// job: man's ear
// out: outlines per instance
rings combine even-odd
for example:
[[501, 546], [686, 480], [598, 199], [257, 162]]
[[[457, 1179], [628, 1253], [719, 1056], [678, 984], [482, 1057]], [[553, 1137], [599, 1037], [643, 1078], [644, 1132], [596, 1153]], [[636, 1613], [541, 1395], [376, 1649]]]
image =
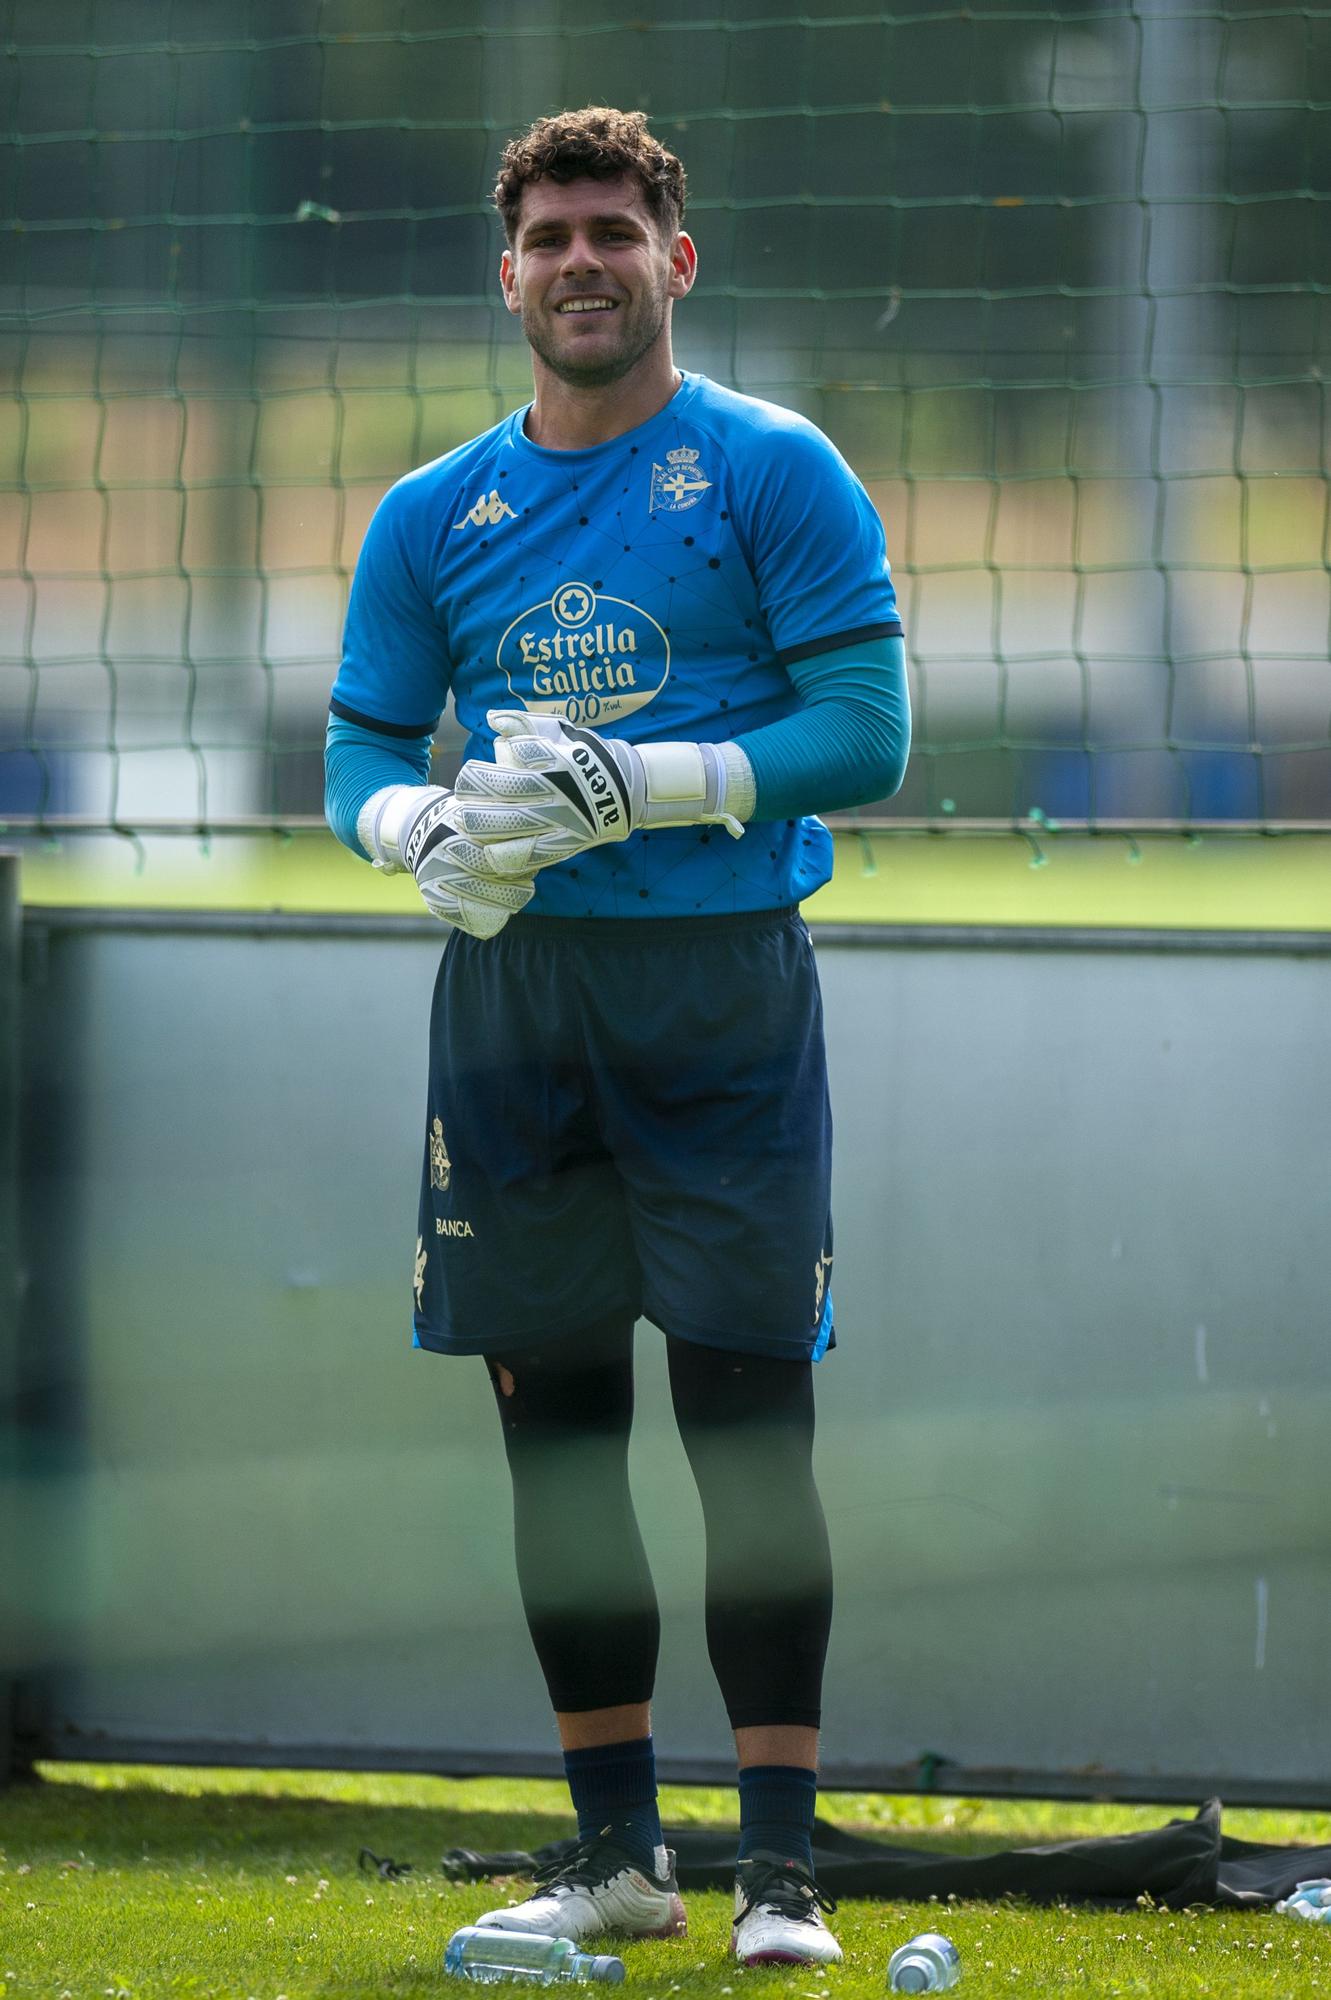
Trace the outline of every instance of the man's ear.
[[683, 298], [692, 288], [697, 272], [697, 252], [692, 240], [684, 231], [676, 233], [670, 252], [670, 279], [668, 285], [668, 295], [672, 298]]
[[521, 302], [515, 261], [510, 250], [506, 248], [502, 254], [500, 268], [500, 282], [506, 306], [511, 314], [519, 315], [521, 311]]

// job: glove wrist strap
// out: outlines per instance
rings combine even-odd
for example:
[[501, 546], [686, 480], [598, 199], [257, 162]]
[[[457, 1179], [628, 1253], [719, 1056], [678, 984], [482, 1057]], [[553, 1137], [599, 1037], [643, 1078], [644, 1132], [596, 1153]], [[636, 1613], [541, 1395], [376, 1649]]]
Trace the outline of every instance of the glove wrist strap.
[[723, 803], [729, 814], [741, 822], [748, 822], [754, 815], [757, 803], [756, 774], [747, 754], [736, 743], [718, 745], [725, 776]]
[[374, 868], [386, 874], [402, 873], [406, 866], [402, 845], [407, 824], [421, 808], [434, 798], [443, 796], [443, 789], [436, 786], [415, 786], [402, 784], [386, 787], [373, 794], [361, 808], [357, 818], [357, 838], [370, 857]]
[[[724, 824], [736, 839], [743, 833], [739, 815], [729, 801], [732, 761], [724, 752], [732, 752], [752, 778], [752, 769], [743, 753], [732, 746], [679, 742], [633, 746], [641, 772], [641, 796], [634, 799], [634, 823], [644, 828], [714, 823]], [[739, 807], [744, 806], [742, 774], [735, 764]]]

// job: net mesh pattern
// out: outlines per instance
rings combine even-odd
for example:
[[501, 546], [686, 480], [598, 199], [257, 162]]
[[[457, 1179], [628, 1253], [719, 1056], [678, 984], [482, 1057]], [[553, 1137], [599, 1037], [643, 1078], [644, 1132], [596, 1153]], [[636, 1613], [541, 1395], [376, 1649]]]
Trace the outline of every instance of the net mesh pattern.
[[[807, 414], [834, 438], [883, 511], [907, 635], [916, 745], [903, 791], [860, 817], [936, 827], [981, 823], [1289, 827], [1331, 824], [1331, 516], [1327, 472], [1331, 10], [1311, 6], [852, 9], [674, 5], [647, 19], [607, 18], [588, 0], [441, 9], [427, 0], [11, 0], [0, 81], [11, 135], [0, 215], [0, 341], [10, 393], [0, 418], [0, 822], [58, 827], [300, 828], [320, 820], [322, 735], [350, 574], [370, 511], [394, 478], [484, 430], [530, 396], [526, 348], [496, 289], [499, 230], [487, 199], [503, 140], [533, 115], [590, 100], [642, 108], [687, 164], [701, 281], [675, 318], [681, 364]], [[459, 737], [446, 721], [437, 766], [446, 782]]]

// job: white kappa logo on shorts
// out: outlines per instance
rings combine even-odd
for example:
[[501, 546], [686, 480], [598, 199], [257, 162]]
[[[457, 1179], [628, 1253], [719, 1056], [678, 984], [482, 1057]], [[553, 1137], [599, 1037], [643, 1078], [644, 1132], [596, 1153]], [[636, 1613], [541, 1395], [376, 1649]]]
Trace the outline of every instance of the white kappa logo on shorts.
[[820, 1325], [833, 1258], [830, 1254], [820, 1255], [815, 1268], [815, 1293], [813, 1323], [815, 1329]]

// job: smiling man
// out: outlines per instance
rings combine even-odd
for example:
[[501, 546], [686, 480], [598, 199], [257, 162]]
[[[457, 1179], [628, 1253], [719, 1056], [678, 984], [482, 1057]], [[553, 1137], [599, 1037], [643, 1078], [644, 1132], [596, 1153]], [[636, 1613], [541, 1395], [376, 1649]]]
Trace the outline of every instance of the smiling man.
[[666, 229], [631, 174], [609, 181], [535, 182], [527, 189], [520, 214], [513, 217], [513, 245], [501, 258], [501, 282], [508, 309], [519, 316], [533, 356], [539, 416], [527, 434], [539, 443], [577, 435], [582, 425], [593, 433], [601, 429], [585, 391], [621, 384], [616, 416], [634, 424], [655, 414], [677, 386], [668, 334], [672, 302], [689, 292], [696, 270], [696, 253], [690, 238], [679, 229]]
[[[507, 235], [499, 282], [531, 348], [535, 395], [529, 406], [395, 485], [373, 517], [356, 570], [327, 742], [327, 814], [339, 837], [383, 871], [412, 871], [427, 908], [453, 926], [436, 983], [415, 1279], [415, 1343], [436, 1353], [485, 1357], [513, 1479], [517, 1576], [557, 1721], [580, 1839], [527, 1900], [479, 1921], [572, 1937], [681, 1935], [686, 1922], [658, 1817], [650, 1717], [659, 1635], [657, 1604], [627, 1481], [635, 1319], [645, 1315], [665, 1335], [673, 1406], [704, 1510], [707, 1646], [737, 1745], [740, 1827], [732, 1947], [742, 1962], [839, 1960], [811, 1863], [821, 1692], [833, 1594], [826, 1529], [812, 1473], [813, 1367], [833, 1345], [829, 1113], [816, 966], [797, 904], [829, 877], [832, 843], [816, 813], [884, 797], [901, 783], [910, 736], [901, 633], [880, 520], [830, 441], [804, 419], [675, 368], [671, 318], [696, 278], [682, 166], [635, 114], [597, 107], [541, 120], [506, 148], [494, 197]], [[453, 789], [428, 783], [431, 739], [449, 693], [471, 741]]]

